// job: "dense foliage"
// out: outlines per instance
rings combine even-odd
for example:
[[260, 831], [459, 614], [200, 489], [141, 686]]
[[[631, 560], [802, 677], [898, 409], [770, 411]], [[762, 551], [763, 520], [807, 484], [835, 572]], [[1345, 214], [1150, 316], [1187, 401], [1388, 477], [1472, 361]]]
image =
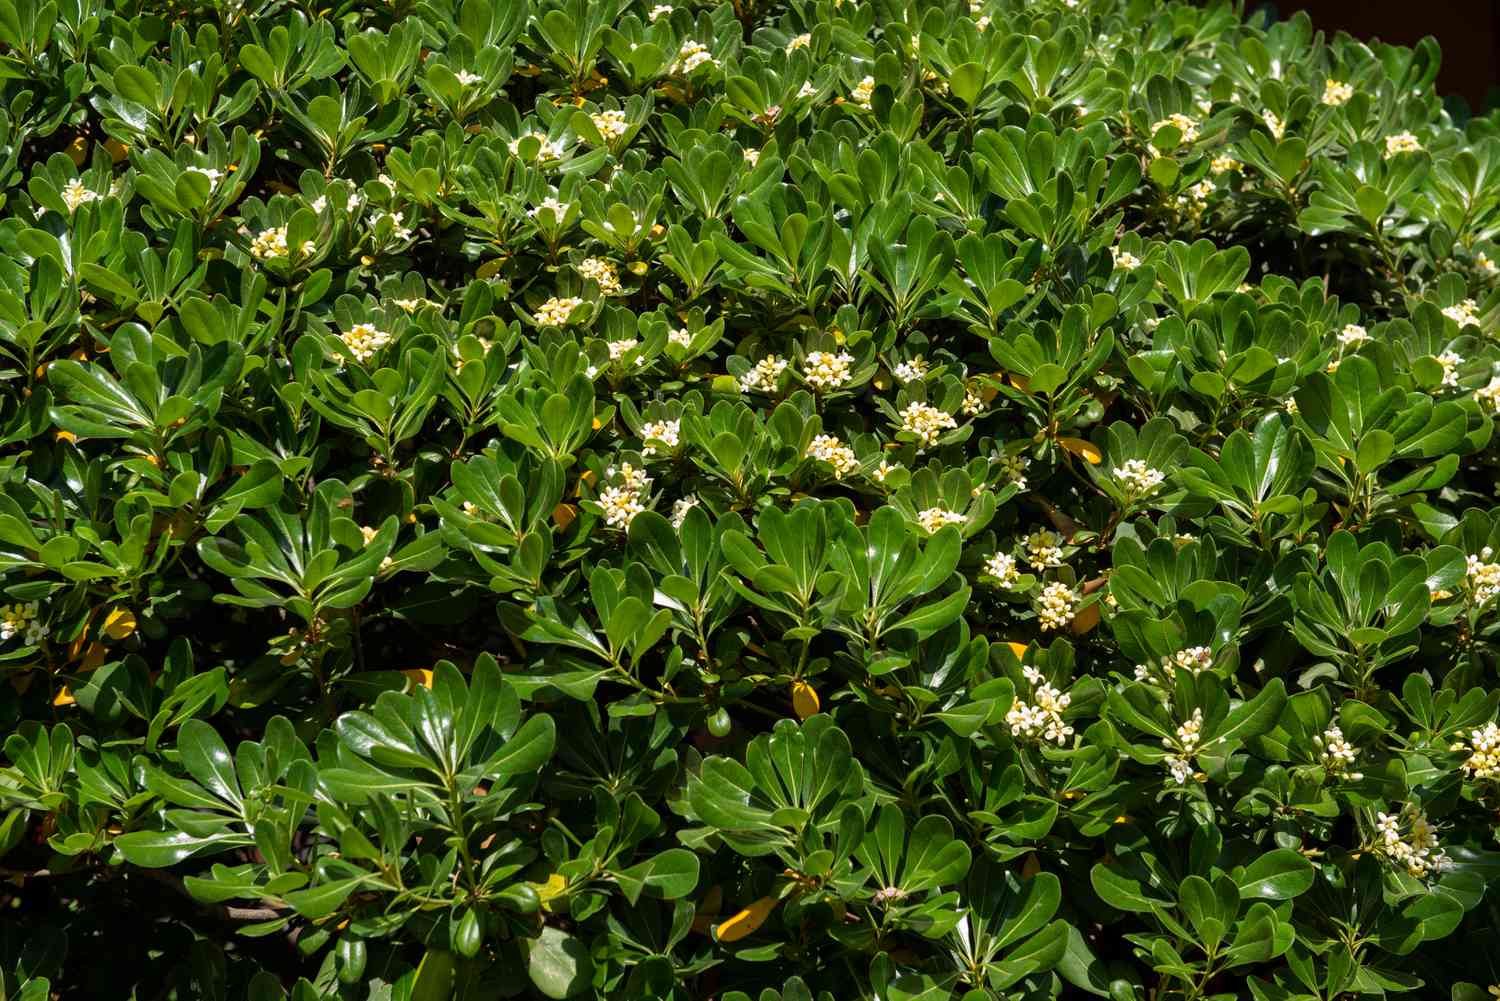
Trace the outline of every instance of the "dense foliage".
[[1500, 393], [1500, 126], [1491, 118], [1454, 125], [1433, 92], [1438, 52], [1316, 36], [1306, 20], [1248, 23], [1234, 7], [1135, 0], [529, 0], [340, 0], [329, 10], [285, 0], [0, 0], [0, 878], [0, 998], [279, 999], [605, 998], [1327, 1000], [1401, 993], [1475, 1001], [1499, 978], [1500, 513], [1492, 425]]

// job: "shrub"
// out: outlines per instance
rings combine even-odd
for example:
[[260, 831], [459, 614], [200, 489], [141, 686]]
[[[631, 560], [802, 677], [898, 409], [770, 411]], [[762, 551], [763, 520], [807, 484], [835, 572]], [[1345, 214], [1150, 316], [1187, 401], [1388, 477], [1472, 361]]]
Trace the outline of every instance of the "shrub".
[[0, 0], [0, 375], [0, 731], [3, 998], [539, 998], [1226, 999], [1318, 1001], [1409, 992], [1472, 1001], [1496, 978], [1500, 538], [1492, 428], [1500, 391], [1500, 134], [1495, 117], [1455, 125], [1432, 92], [1439, 54], [1316, 35], [1307, 20], [1245, 22], [1235, 7], [1127, 0], [429, 1], [304, 7], [281, 0], [153, 5]]

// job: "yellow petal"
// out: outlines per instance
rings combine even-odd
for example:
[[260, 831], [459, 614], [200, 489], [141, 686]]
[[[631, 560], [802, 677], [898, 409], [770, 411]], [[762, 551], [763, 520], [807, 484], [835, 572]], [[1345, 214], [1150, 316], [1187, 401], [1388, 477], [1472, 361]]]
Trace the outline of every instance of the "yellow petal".
[[793, 682], [791, 688], [791, 698], [794, 711], [800, 720], [805, 720], [811, 716], [817, 714], [820, 708], [820, 701], [815, 689], [805, 681], [800, 680]]
[[118, 608], [109, 612], [105, 619], [103, 626], [103, 632], [112, 639], [123, 640], [133, 634], [137, 626], [136, 620], [131, 610]]
[[429, 669], [417, 668], [403, 670], [402, 673], [407, 677], [416, 685], [431, 689], [433, 681], [433, 672]]
[[779, 903], [778, 898], [764, 897], [715, 927], [715, 938], [722, 942], [735, 942], [753, 934], [762, 924]]
[[1063, 437], [1058, 439], [1058, 443], [1066, 450], [1083, 458], [1091, 464], [1096, 465], [1102, 461], [1102, 453], [1097, 447], [1084, 439], [1071, 437]]

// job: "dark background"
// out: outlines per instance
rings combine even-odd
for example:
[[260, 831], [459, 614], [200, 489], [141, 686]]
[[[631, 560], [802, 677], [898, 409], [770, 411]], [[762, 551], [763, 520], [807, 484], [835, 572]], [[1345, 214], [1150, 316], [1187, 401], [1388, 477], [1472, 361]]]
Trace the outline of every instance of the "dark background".
[[1364, 41], [1376, 40], [1409, 47], [1428, 34], [1434, 36], [1442, 50], [1441, 70], [1435, 86], [1445, 98], [1462, 98], [1476, 115], [1500, 104], [1500, 74], [1500, 0], [1308, 0], [1279, 0], [1271, 6], [1278, 17], [1287, 18], [1299, 11], [1306, 11], [1316, 29], [1330, 36], [1340, 30]]

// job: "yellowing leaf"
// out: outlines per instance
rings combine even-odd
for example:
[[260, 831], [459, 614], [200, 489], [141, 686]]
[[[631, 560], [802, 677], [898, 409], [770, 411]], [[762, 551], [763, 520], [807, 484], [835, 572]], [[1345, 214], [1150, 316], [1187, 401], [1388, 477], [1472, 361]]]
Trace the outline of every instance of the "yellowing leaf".
[[135, 632], [137, 625], [136, 619], [130, 610], [117, 608], [109, 612], [104, 621], [103, 628], [103, 633], [112, 639], [119, 640], [126, 639]]
[[[627, 269], [632, 274], [638, 276], [642, 276], [646, 274], [648, 270], [648, 266], [646, 262], [642, 261], [634, 261], [627, 264]], [[653, 236], [657, 235], [655, 231], [662, 228], [659, 225], [653, 228]]]
[[477, 269], [476, 276], [480, 279], [489, 279], [499, 272], [504, 263], [504, 258], [496, 258], [486, 262]]
[[1027, 857], [1023, 865], [1022, 874], [1022, 879], [1030, 879], [1039, 873], [1041, 868], [1039, 858], [1036, 852], [1031, 852]]
[[754, 933], [763, 923], [780, 902], [777, 898], [763, 897], [753, 903], [748, 907], [716, 926], [714, 933], [716, 940], [723, 942], [733, 942], [738, 941]]
[[805, 720], [818, 713], [820, 706], [820, 701], [816, 690], [805, 681], [799, 680], [792, 683], [791, 688], [791, 696], [793, 709], [800, 720]]
[[105, 143], [105, 148], [111, 157], [113, 163], [118, 164], [128, 157], [129, 147], [115, 139], [108, 139]]
[[1008, 375], [1008, 381], [1017, 389], [1023, 392], [1029, 392], [1029, 381], [1026, 377], [1015, 374]]
[[80, 135], [74, 139], [67, 149], [67, 154], [77, 167], [81, 167], [87, 158], [88, 144], [86, 138]]
[[1085, 635], [1098, 625], [1100, 621], [1100, 609], [1097, 602], [1084, 609], [1074, 617], [1071, 627], [1074, 634], [1080, 636]]
[[549, 876], [545, 882], [529, 884], [537, 891], [542, 907], [549, 912], [566, 904], [564, 894], [568, 885], [568, 880], [560, 874], [554, 873]]
[[64, 685], [53, 699], [52, 704], [59, 707], [74, 705], [76, 701], [68, 685]]
[[1066, 450], [1083, 458], [1092, 465], [1098, 465], [1102, 460], [1102, 453], [1097, 447], [1084, 439], [1072, 437], [1063, 437], [1058, 439], [1058, 443]]
[[577, 508], [568, 504], [559, 504], [552, 513], [552, 517], [559, 530], [565, 531], [577, 518]]
[[1018, 660], [1023, 660], [1026, 652], [1028, 648], [1028, 644], [1013, 642], [1006, 643]]
[[430, 669], [420, 668], [404, 669], [402, 673], [407, 677], [416, 685], [430, 689], [432, 688], [433, 680], [433, 673]]
[[70, 443], [76, 443], [76, 437], [73, 433], [66, 431], [58, 431], [55, 436], [57, 441], [64, 441]]

